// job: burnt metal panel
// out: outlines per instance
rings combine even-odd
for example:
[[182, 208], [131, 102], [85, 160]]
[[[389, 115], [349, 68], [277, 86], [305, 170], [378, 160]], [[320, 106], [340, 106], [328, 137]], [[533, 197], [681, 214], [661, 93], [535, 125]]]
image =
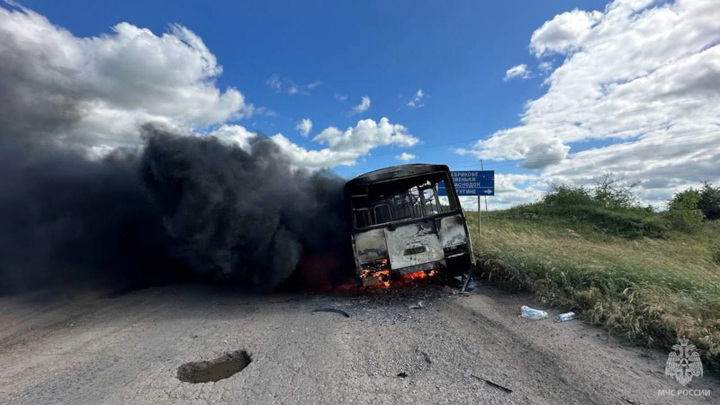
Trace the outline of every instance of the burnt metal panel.
[[443, 248], [448, 248], [469, 243], [468, 242], [468, 236], [466, 230], [464, 218], [460, 215], [453, 216], [445, 217], [439, 219], [440, 226], [439, 233], [440, 239]]
[[388, 254], [388, 250], [386, 244], [385, 235], [382, 229], [375, 229], [369, 231], [357, 233], [355, 236], [355, 246], [357, 258], [360, 263], [367, 263], [387, 258]]
[[398, 269], [417, 265], [425, 263], [438, 261], [444, 259], [444, 253], [438, 237], [434, 221], [430, 220], [423, 221], [401, 226], [393, 229], [387, 228], [383, 230], [385, 235], [390, 263], [392, 269]]

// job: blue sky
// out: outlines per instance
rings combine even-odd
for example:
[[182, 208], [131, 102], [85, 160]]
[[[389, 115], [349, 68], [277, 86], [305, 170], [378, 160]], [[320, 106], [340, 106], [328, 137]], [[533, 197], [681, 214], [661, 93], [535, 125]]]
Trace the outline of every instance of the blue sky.
[[[423, 143], [408, 149], [390, 145], [375, 149], [370, 156], [351, 167], [339, 166], [335, 170], [343, 176], [352, 176], [380, 167], [400, 163], [393, 157], [404, 151], [415, 154], [419, 162], [440, 162], [468, 170], [478, 167], [473, 156], [457, 156], [450, 148], [469, 145], [472, 141], [443, 146], [434, 145], [487, 137], [496, 130], [516, 125], [524, 103], [543, 93], [541, 77], [521, 82], [503, 82], [503, 76], [509, 67], [523, 63], [536, 64], [528, 49], [528, 40], [533, 31], [556, 14], [577, 8], [602, 10], [603, 1], [517, 1], [499, 2], [455, 1], [451, 2], [381, 1], [356, 2], [292, 1], [237, 2], [231, 1], [175, 1], [171, 7], [166, 2], [146, 1], [107, 2], [103, 4], [72, 1], [23, 1], [24, 5], [80, 37], [89, 37], [107, 33], [110, 27], [124, 21], [162, 34], [172, 22], [181, 24], [199, 35], [224, 69], [217, 83], [220, 88], [235, 86], [255, 105], [267, 107], [278, 114], [274, 117], [255, 117], [239, 122], [249, 129], [271, 134], [281, 132], [298, 144], [313, 148], [313, 144], [294, 129], [300, 118], [311, 118], [315, 132], [332, 125], [342, 129], [354, 125], [359, 118], [387, 118], [404, 126]], [[321, 82], [309, 95], [290, 95], [273, 91], [265, 82], [274, 74], [298, 84]], [[349, 117], [348, 111], [366, 95], [372, 99], [371, 109]], [[429, 96], [423, 108], [411, 108], [406, 105], [420, 88]], [[336, 100], [335, 93], [349, 96], [345, 101]], [[518, 170], [507, 166], [503, 170]]]
[[[73, 95], [83, 89], [89, 112], [73, 131], [96, 136], [93, 153], [137, 139], [138, 127], [147, 121], [160, 121], [242, 144], [260, 132], [272, 137], [299, 166], [329, 167], [346, 178], [384, 166], [404, 163], [396, 158], [405, 152], [409, 162], [447, 163], [454, 170], [476, 170], [482, 157], [486, 169], [496, 169], [497, 208], [536, 200], [552, 183], [589, 184], [608, 171], [628, 184], [637, 184], [641, 201], [660, 207], [676, 191], [708, 181], [720, 182], [720, 104], [707, 102], [708, 97], [720, 97], [720, 9], [714, 0], [616, 0], [395, 2], [266, 1], [262, 2], [180, 1], [171, 2], [141, 1], [106, 2], [23, 0], [24, 10], [4, 4], [0, 16], [10, 38], [20, 39], [28, 56], [47, 55], [33, 63], [39, 73], [30, 79], [47, 87], [49, 78], [61, 76]], [[312, 120], [312, 129], [305, 137], [297, 128], [302, 119]], [[352, 113], [366, 95], [370, 108]], [[118, 121], [114, 128], [100, 127], [110, 116]], [[45, 30], [42, 40], [30, 39], [38, 29]], [[421, 89], [423, 96], [409, 105]]]

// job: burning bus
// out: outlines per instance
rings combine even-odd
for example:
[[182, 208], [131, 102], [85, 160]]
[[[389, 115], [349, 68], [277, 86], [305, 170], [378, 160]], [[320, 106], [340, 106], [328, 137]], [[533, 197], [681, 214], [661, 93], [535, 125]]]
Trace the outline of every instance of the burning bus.
[[[380, 169], [361, 175], [347, 182], [345, 188], [352, 216], [352, 240], [356, 271], [364, 286], [384, 285], [389, 286], [394, 280], [429, 276], [441, 272], [456, 274], [467, 270], [475, 264], [470, 235], [447, 165], [409, 164]], [[446, 197], [438, 195], [441, 189], [446, 189]]]

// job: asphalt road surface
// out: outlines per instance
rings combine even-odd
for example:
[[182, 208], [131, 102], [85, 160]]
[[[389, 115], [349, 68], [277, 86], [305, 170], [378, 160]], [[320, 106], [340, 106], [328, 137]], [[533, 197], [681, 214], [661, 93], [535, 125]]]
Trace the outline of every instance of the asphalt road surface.
[[[694, 379], [687, 388], [712, 390], [712, 397], [662, 397], [657, 391], [684, 388], [663, 374], [667, 353], [627, 347], [596, 328], [578, 322], [529, 321], [518, 317], [520, 305], [533, 303], [527, 296], [506, 295], [485, 286], [463, 297], [448, 287], [435, 285], [362, 295], [292, 294], [257, 296], [208, 285], [183, 285], [140, 290], [111, 298], [109, 292], [90, 289], [0, 298], [0, 404], [118, 404], [221, 403], [238, 404], [437, 403], [599, 404], [719, 403], [720, 381], [709, 376]], [[244, 370], [216, 382], [198, 383], [180, 382], [176, 371], [183, 363], [212, 359], [237, 350], [246, 350], [253, 360]], [[337, 312], [312, 312], [322, 307], [346, 311], [348, 318]], [[422, 299], [422, 309], [408, 309]]]

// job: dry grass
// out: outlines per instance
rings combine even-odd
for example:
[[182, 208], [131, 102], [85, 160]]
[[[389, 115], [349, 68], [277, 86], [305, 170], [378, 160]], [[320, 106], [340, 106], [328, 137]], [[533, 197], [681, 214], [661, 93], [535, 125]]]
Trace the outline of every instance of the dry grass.
[[672, 234], [666, 239], [628, 239], [600, 234], [588, 227], [577, 226], [572, 230], [549, 219], [524, 219], [503, 217], [501, 213], [483, 221], [483, 230], [478, 236], [473, 214], [468, 215], [474, 238], [475, 249], [485, 276], [495, 283], [511, 290], [530, 290], [547, 303], [580, 312], [585, 320], [602, 326], [637, 343], [668, 348], [680, 336], [687, 335], [701, 350], [708, 369], [720, 370], [720, 264], [714, 259], [720, 242], [720, 222], [707, 223], [698, 234]]

